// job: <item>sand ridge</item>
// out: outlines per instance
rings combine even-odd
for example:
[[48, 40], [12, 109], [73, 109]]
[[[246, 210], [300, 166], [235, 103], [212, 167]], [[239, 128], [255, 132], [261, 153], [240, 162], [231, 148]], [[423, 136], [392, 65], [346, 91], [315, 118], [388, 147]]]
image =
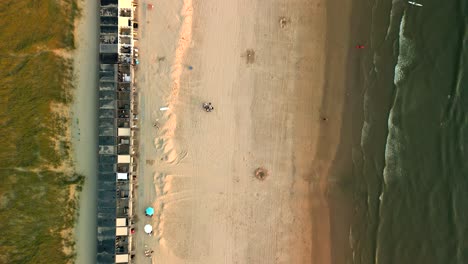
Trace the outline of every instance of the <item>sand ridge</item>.
[[161, 138], [166, 142], [164, 146], [164, 152], [169, 162], [173, 162], [178, 158], [175, 150], [173, 141], [177, 123], [177, 117], [175, 110], [177, 106], [180, 89], [180, 83], [181, 77], [184, 67], [183, 61], [187, 50], [190, 45], [192, 35], [191, 31], [192, 25], [192, 14], [193, 10], [191, 0], [184, 0], [181, 12], [181, 16], [183, 19], [179, 35], [179, 39], [175, 53], [175, 58], [170, 70], [172, 70], [171, 77], [173, 82], [171, 91], [168, 97], [167, 102], [168, 109], [166, 113], [168, 117], [162, 128], [164, 136], [155, 139], [155, 144], [157, 144]]

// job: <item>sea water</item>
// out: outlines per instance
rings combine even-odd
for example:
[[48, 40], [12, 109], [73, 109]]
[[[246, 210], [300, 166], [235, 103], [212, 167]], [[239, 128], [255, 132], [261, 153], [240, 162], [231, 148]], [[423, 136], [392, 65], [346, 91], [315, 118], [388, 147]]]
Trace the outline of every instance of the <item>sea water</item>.
[[351, 229], [350, 244], [353, 252], [352, 263], [371, 264], [468, 263], [468, 31], [468, 0], [418, 0], [422, 7], [411, 5], [406, 1], [372, 0], [372, 13], [368, 18], [371, 33], [361, 66], [362, 78], [361, 89], [363, 96], [362, 108], [357, 114], [356, 119], [363, 120], [360, 141], [355, 144], [353, 151], [357, 157], [353, 157], [355, 188], [354, 195], [356, 220]]

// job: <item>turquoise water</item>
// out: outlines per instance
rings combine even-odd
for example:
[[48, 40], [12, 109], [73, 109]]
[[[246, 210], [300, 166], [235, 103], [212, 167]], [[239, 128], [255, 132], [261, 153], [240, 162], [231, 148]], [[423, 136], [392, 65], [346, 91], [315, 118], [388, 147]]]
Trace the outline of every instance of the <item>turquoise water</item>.
[[354, 194], [356, 221], [352, 226], [350, 241], [353, 253], [352, 263], [406, 264], [423, 263], [468, 263], [468, 137], [468, 0], [419, 0], [423, 7], [412, 6], [405, 1], [381, 1], [366, 2], [362, 5], [371, 5], [371, 14], [366, 18], [371, 32], [360, 66], [361, 91], [363, 96], [361, 109], [355, 112], [356, 120], [363, 120], [360, 141], [354, 143], [353, 152], [355, 189]]

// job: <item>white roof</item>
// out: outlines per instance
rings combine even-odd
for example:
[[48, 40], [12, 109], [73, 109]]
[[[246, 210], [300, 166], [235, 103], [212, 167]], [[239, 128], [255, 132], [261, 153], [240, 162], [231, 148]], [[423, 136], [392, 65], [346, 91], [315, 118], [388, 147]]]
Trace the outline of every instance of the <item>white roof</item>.
[[126, 227], [117, 227], [116, 230], [116, 236], [127, 236], [128, 234], [128, 228]]
[[117, 227], [122, 226], [127, 226], [127, 219], [125, 218], [117, 218], [116, 221], [116, 225]]
[[117, 175], [117, 180], [128, 180], [128, 173], [115, 173], [117, 174], [116, 177]]
[[130, 136], [131, 132], [130, 128], [118, 128], [118, 136]]
[[128, 263], [129, 259], [129, 255], [127, 254], [117, 254], [115, 257], [115, 263]]
[[131, 8], [132, 6], [132, 0], [119, 0], [118, 3], [119, 8]]
[[119, 17], [118, 20], [118, 25], [121, 27], [129, 27], [128, 23], [130, 22], [128, 21], [132, 19], [129, 17]]
[[130, 163], [130, 155], [118, 155], [117, 163]]

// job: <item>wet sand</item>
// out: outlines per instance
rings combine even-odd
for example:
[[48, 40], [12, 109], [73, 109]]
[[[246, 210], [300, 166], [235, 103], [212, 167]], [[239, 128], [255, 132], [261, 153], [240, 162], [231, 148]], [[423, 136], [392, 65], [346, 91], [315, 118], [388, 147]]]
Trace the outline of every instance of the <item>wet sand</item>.
[[[138, 217], [136, 242], [137, 248], [136, 261], [142, 263], [144, 246], [152, 247], [154, 263], [332, 263], [332, 255], [340, 253], [332, 249], [331, 224], [328, 196], [335, 179], [330, 179], [330, 171], [340, 139], [345, 91], [345, 62], [349, 43], [327, 38], [327, 15], [324, 0], [268, 1], [186, 1], [157, 2], [152, 10], [147, 10], [144, 2], [140, 6], [140, 40], [138, 44], [141, 56], [136, 78], [140, 101], [140, 163], [138, 195], [138, 212], [143, 212], [145, 206], [152, 205], [157, 209], [154, 218]], [[261, 166], [268, 170], [269, 175], [263, 182], [254, 177], [254, 170]], [[151, 222], [155, 231], [152, 237], [141, 233], [144, 225]], [[201, 106], [205, 101], [211, 101], [216, 109], [210, 113], [205, 112]], [[169, 106], [169, 111], [159, 111], [161, 106]], [[349, 15], [343, 5], [343, 16]], [[157, 122], [159, 128], [153, 126]]]
[[82, 11], [82, 15], [77, 21], [75, 34], [76, 48], [73, 55], [76, 81], [76, 87], [72, 109], [73, 114], [72, 127], [72, 139], [74, 154], [76, 172], [86, 177], [84, 186], [80, 194], [78, 223], [75, 230], [77, 258], [75, 264], [85, 264], [94, 263], [96, 259], [96, 232], [97, 156], [96, 148], [97, 144], [97, 93], [98, 53], [97, 39], [98, 35], [98, 2], [89, 0], [83, 0], [79, 2]]

